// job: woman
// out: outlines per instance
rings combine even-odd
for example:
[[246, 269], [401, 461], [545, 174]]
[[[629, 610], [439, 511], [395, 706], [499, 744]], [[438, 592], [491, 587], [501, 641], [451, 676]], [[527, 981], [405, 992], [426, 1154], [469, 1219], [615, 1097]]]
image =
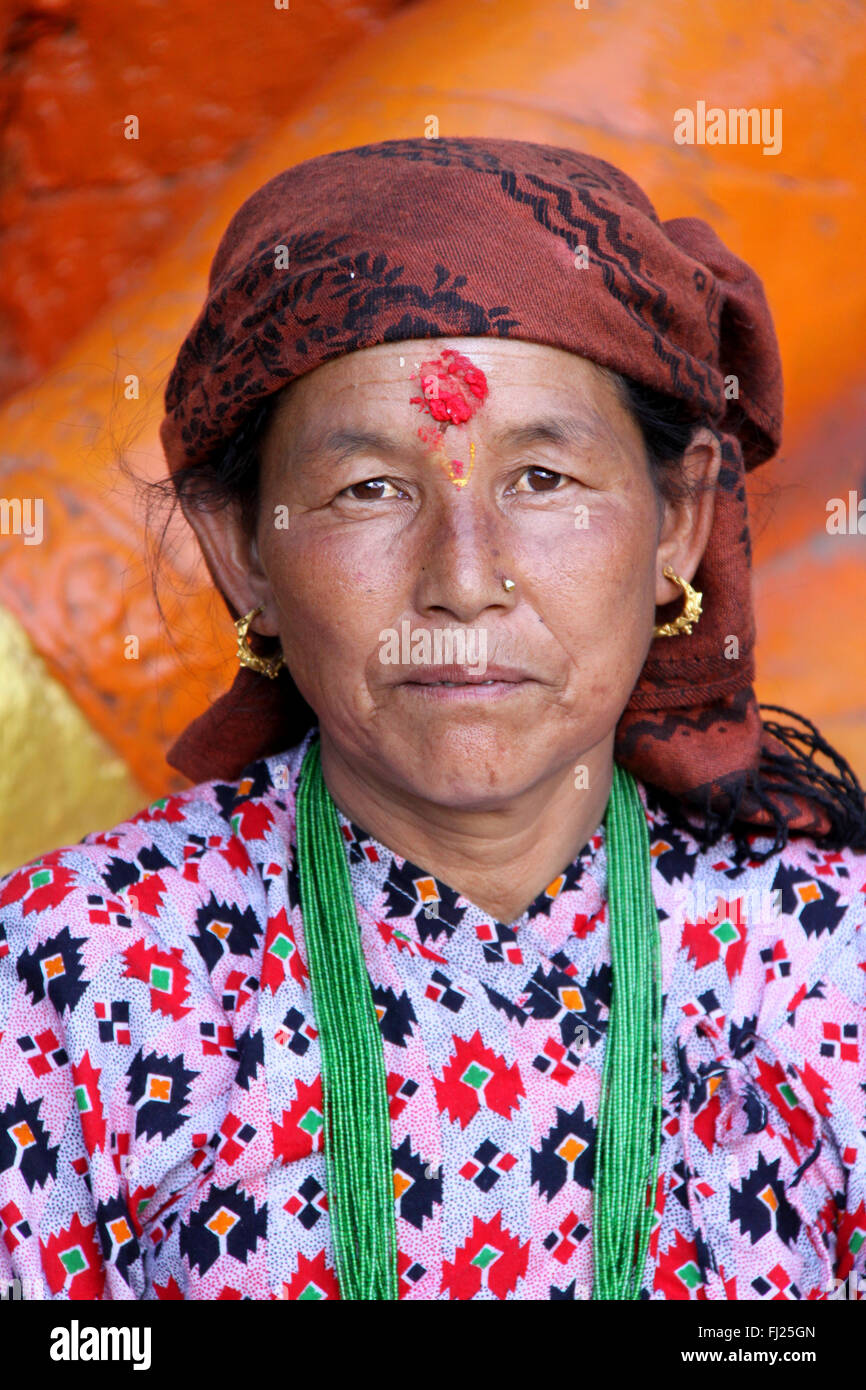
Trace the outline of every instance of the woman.
[[195, 784], [114, 828], [34, 862], [0, 882], [8, 949], [3, 978], [2, 1256], [5, 1268], [59, 1298], [821, 1299], [866, 1260], [863, 1022], [866, 813], [857, 778], [816, 733], [761, 721], [755, 699], [745, 474], [779, 445], [782, 382], [772, 323], [758, 278], [697, 218], [660, 222], [643, 192], [608, 163], [563, 149], [482, 138], [389, 141], [310, 160], [273, 178], [235, 214], [214, 257], [206, 302], [169, 379], [162, 433], [172, 485], [238, 629], [239, 673], [230, 692], [187, 730], [169, 757]]

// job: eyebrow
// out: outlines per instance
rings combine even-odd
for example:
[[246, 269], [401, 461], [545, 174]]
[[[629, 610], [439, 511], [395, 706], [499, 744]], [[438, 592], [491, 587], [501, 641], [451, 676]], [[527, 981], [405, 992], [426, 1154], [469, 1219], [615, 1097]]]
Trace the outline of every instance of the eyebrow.
[[371, 452], [387, 455], [395, 455], [404, 451], [405, 446], [396, 439], [377, 431], [337, 429], [315, 438], [306, 445], [296, 448], [296, 460], [302, 469], [321, 455], [326, 455], [335, 460], [342, 461]]
[[585, 419], [571, 415], [558, 415], [518, 425], [505, 426], [494, 432], [492, 437], [494, 445], [499, 448], [508, 447], [526, 448], [535, 444], [549, 444], [580, 449], [592, 444], [609, 441], [610, 437], [609, 426], [602, 416], [594, 411]]
[[[536, 444], [549, 444], [580, 449], [609, 440], [610, 432], [606, 421], [594, 410], [587, 419], [565, 414], [536, 420], [516, 425], [506, 425], [493, 432], [492, 441], [495, 448], [526, 448]], [[343, 461], [372, 452], [387, 456], [395, 456], [405, 451], [405, 443], [393, 436], [374, 430], [334, 429], [296, 449], [296, 461], [302, 469], [318, 457], [327, 456], [336, 461]], [[424, 447], [420, 440], [412, 440], [420, 450]]]

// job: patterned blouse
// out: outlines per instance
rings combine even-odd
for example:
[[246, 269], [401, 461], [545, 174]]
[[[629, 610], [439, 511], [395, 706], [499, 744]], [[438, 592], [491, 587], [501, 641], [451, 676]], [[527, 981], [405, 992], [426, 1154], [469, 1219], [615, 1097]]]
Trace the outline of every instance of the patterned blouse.
[[[309, 986], [293, 844], [295, 785], [312, 731], [298, 747], [251, 764], [236, 782], [206, 782], [154, 804], [116, 827], [36, 860], [0, 880], [0, 1277], [56, 1299], [338, 1299], [328, 1210], [318, 1038]], [[764, 862], [735, 867], [727, 838], [702, 855], [689, 837], [667, 823], [651, 787], [638, 783], [649, 827], [663, 958], [663, 1141], [643, 1299], [819, 1299], [866, 1265], [866, 927], [866, 854], [824, 851], [802, 837]], [[592, 1291], [592, 1185], [596, 1122], [611, 989], [604, 827], [510, 926], [493, 919], [432, 874], [395, 854], [340, 814], [363, 944], [384, 1046], [390, 1104], [400, 1297], [408, 1299], [587, 1299]]]

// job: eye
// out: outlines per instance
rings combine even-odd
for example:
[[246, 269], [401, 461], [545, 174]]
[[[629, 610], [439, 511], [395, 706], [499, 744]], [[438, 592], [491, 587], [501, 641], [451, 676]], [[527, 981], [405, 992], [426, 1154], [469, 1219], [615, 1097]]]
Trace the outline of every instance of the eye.
[[[558, 489], [559, 482], [564, 479], [565, 475], [539, 466], [530, 466], [525, 469], [517, 486], [517, 491], [542, 492], [550, 492]], [[523, 487], [519, 484], [525, 479], [537, 485]]]
[[408, 496], [388, 478], [380, 477], [359, 482], [351, 485], [338, 494], [359, 501], [381, 500]]

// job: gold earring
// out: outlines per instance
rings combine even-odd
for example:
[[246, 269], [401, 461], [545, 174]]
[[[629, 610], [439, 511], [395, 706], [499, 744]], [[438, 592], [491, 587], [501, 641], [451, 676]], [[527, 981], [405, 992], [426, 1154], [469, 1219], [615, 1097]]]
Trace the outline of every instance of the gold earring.
[[282, 655], [267, 658], [259, 656], [253, 652], [248, 643], [248, 629], [253, 618], [264, 610], [261, 605], [233, 623], [237, 634], [239, 664], [250, 668], [272, 679], [276, 678], [281, 667], [284, 663]]
[[670, 565], [666, 564], [663, 571], [665, 576], [681, 587], [685, 596], [685, 602], [682, 612], [673, 622], [654, 626], [654, 637], [675, 636], [682, 632], [691, 635], [693, 626], [699, 621], [702, 611], [701, 603], [702, 593], [697, 591], [684, 579], [676, 574]]

